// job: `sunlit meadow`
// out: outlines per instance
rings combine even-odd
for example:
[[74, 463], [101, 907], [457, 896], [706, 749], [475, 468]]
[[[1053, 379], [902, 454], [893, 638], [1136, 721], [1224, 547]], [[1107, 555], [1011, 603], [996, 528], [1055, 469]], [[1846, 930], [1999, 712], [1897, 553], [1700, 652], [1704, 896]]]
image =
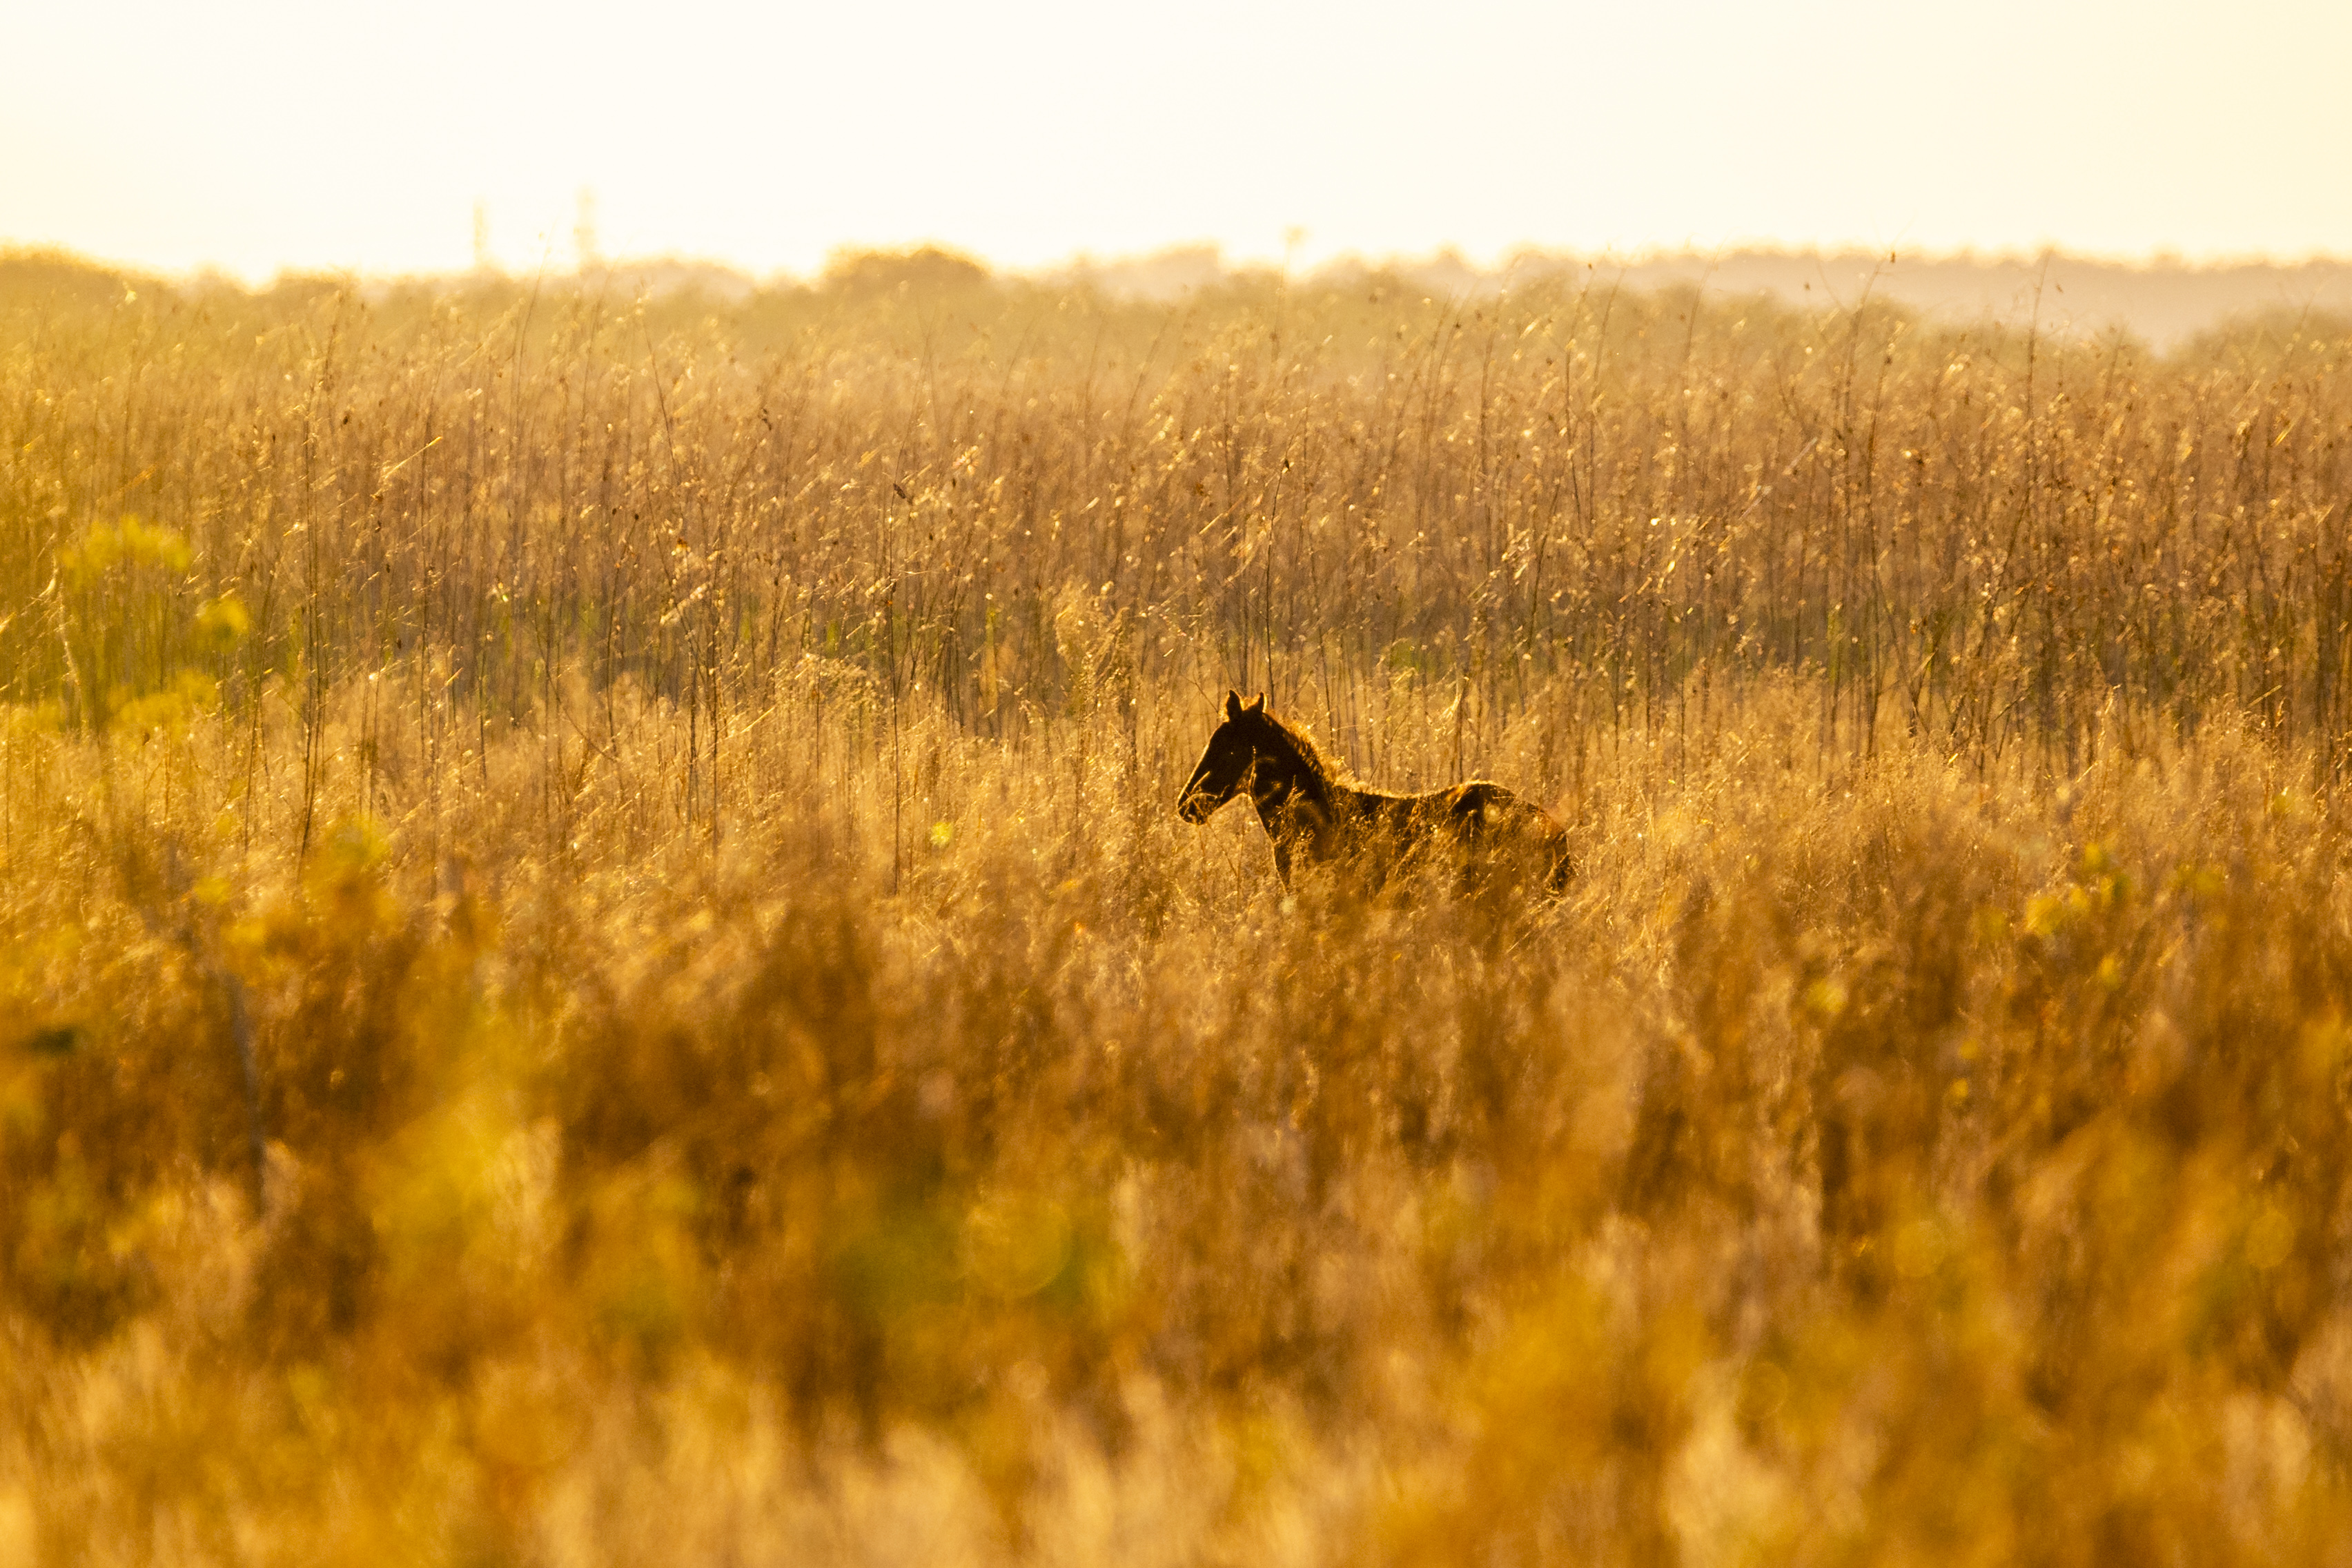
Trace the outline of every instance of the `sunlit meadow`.
[[[2252, 320], [2176, 349], [1622, 288], [1572, 270], [1463, 305], [1388, 273], [1308, 284], [1244, 274], [1170, 306], [1003, 279], [937, 254], [845, 258], [814, 286], [646, 299], [591, 281], [178, 289], [38, 256], [0, 260], [0, 1561], [12, 1563], [2352, 1563], [2352, 323]], [[1493, 922], [1446, 904], [1281, 887], [1244, 808], [1191, 827], [1172, 805], [1230, 687], [1263, 691], [1363, 780], [1399, 789], [1498, 778], [1569, 825], [1580, 873], [1567, 899]]]

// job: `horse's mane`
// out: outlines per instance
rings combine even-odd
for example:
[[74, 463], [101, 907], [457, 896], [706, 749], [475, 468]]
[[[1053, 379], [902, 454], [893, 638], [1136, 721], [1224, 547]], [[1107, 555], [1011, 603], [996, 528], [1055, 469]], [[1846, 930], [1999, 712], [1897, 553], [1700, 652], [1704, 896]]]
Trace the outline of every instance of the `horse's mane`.
[[1343, 783], [1342, 772], [1323, 755], [1307, 733], [1269, 712], [1264, 715], [1279, 742], [1293, 753], [1297, 763], [1321, 784], [1327, 787]]

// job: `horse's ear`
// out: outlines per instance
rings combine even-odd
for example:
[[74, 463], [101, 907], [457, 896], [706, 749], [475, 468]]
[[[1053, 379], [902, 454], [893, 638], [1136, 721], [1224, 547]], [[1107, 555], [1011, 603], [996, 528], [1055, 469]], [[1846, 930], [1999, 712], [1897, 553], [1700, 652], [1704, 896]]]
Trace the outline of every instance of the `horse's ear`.
[[1265, 693], [1260, 692], [1246, 706], [1246, 711], [1262, 714], [1265, 710]]
[[1244, 711], [1242, 700], [1237, 691], [1229, 688], [1225, 704], [1225, 713], [1229, 720], [1239, 720]]

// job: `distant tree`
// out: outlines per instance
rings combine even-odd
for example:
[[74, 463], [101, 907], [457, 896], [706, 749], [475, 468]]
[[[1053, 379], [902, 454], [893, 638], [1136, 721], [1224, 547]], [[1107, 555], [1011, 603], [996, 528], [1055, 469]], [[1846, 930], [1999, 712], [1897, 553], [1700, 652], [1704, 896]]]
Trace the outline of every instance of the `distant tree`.
[[990, 288], [992, 279], [985, 267], [971, 258], [930, 244], [906, 250], [844, 250], [830, 257], [821, 280], [824, 289], [853, 298], [863, 299], [896, 292], [932, 294], [968, 292]]

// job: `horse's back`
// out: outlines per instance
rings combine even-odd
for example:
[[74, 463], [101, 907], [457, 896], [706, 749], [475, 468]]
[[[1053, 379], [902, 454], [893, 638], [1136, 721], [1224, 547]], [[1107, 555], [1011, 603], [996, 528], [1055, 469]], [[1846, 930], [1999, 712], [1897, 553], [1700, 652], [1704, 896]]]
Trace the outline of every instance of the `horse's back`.
[[1550, 814], [1498, 783], [1476, 779], [1450, 790], [1452, 813], [1464, 826], [1465, 843], [1490, 873], [1509, 870], [1539, 875], [1546, 891], [1562, 895], [1575, 872], [1567, 831]]
[[1340, 791], [1331, 810], [1304, 824], [1297, 848], [1308, 863], [1346, 868], [1368, 892], [1434, 872], [1461, 881], [1465, 891], [1476, 888], [1500, 892], [1512, 889], [1554, 896], [1563, 893], [1573, 873], [1567, 833], [1549, 813], [1493, 780], [1475, 780], [1413, 795], [1349, 788]]
[[1574, 873], [1567, 832], [1549, 814], [1501, 784], [1487, 780], [1473, 780], [1417, 796], [1379, 796], [1381, 816], [1393, 825], [1406, 863], [1424, 860], [1432, 854], [1459, 858], [1463, 872], [1475, 884], [1538, 887], [1553, 896], [1563, 892]]

